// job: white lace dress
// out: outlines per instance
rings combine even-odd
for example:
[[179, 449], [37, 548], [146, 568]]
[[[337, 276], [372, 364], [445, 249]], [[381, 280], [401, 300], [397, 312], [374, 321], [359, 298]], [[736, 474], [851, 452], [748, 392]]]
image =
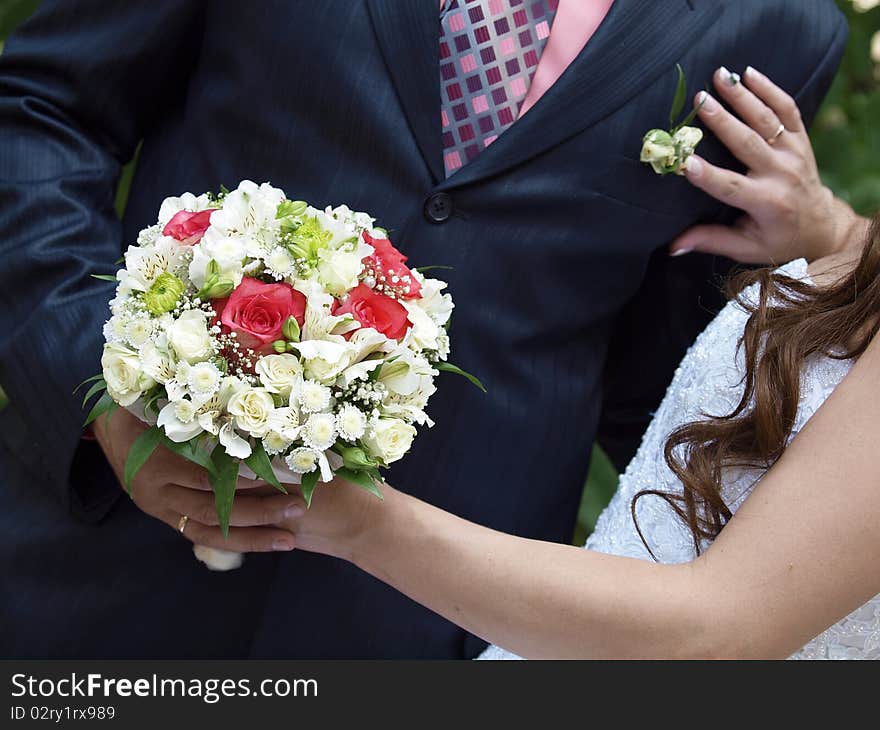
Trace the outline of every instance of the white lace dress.
[[[585, 547], [599, 552], [649, 560], [650, 556], [638, 535], [631, 516], [630, 505], [634, 495], [645, 488], [680, 492], [682, 486], [666, 465], [663, 454], [666, 437], [677, 427], [706, 413], [722, 415], [732, 411], [742, 395], [743, 358], [738, 346], [747, 318], [746, 312], [736, 303], [729, 303], [698, 338], [681, 363], [661, 405], [647, 431], [636, 455], [621, 478], [617, 492], [598, 520], [595, 530]], [[811, 641], [792, 657], [799, 659], [880, 659], [880, 599], [879, 595]], [[695, 553], [690, 532], [662, 499], [646, 495], [637, 504], [638, 523], [659, 561], [666, 563], [683, 563], [694, 559]], [[852, 362], [821, 357], [807, 363], [802, 374], [802, 391], [794, 432], [799, 432], [850, 369]], [[745, 500], [762, 474], [754, 471], [729, 470], [724, 479], [724, 499], [734, 512]], [[809, 280], [805, 260], [796, 260], [779, 269], [792, 277]], [[514, 659], [519, 658], [493, 645], [479, 658], [484, 659]], [[755, 289], [746, 292], [746, 296], [755, 296]]]

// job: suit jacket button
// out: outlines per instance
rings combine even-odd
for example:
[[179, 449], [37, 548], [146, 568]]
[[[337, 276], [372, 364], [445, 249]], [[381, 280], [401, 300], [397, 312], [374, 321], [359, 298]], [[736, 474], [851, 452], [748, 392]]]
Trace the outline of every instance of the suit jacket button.
[[424, 207], [424, 215], [429, 222], [436, 223], [444, 223], [451, 217], [453, 210], [452, 200], [450, 195], [443, 192], [433, 194], [427, 198]]

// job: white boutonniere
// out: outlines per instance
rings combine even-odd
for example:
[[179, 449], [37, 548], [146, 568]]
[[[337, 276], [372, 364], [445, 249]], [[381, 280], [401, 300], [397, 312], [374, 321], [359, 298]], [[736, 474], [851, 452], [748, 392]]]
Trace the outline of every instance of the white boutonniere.
[[689, 126], [699, 111], [698, 106], [681, 121], [676, 123], [684, 107], [687, 97], [687, 84], [685, 74], [681, 66], [677, 64], [678, 76], [677, 87], [669, 117], [670, 127], [668, 131], [660, 129], [652, 129], [644, 135], [640, 161], [650, 165], [656, 174], [665, 175], [672, 173], [682, 175], [687, 161], [693, 153], [703, 137], [702, 129]]

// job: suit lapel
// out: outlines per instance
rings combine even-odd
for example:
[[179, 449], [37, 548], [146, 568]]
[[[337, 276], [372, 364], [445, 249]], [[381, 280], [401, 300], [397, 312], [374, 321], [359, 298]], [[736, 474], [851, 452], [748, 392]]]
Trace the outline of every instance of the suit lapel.
[[435, 183], [444, 178], [440, 115], [439, 46], [440, 25], [439, 3], [435, 0], [366, 0], [379, 45], [413, 133]]
[[[558, 80], [538, 101], [534, 107], [507, 130], [487, 149], [447, 180], [443, 180], [441, 163], [439, 191], [465, 185], [499, 173], [551, 148], [609, 115], [663, 74], [669, 74], [676, 62], [706, 29], [716, 21], [723, 11], [724, 0], [615, 0], [609, 13], [589, 43]], [[434, 100], [429, 125], [439, 137], [436, 111], [439, 107], [439, 89], [436, 83], [430, 85]], [[410, 3], [394, 5], [397, 12]], [[426, 5], [437, 6], [429, 0]], [[435, 21], [434, 32], [439, 32]]]

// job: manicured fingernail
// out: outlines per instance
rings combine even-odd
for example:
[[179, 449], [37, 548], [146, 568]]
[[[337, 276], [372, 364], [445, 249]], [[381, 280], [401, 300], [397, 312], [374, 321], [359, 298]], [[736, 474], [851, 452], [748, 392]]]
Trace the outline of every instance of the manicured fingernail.
[[689, 177], [699, 177], [703, 170], [703, 163], [698, 157], [692, 156], [688, 158], [685, 167], [685, 171]]
[[762, 74], [752, 67], [748, 66], [745, 70], [744, 74], [748, 78], [752, 78], [757, 79], [761, 78]]
[[723, 66], [719, 68], [719, 72], [721, 76], [729, 86], [735, 86], [740, 83], [741, 77], [736, 73], [730, 71], [725, 67]]
[[302, 506], [298, 505], [291, 505], [284, 509], [284, 518], [296, 518], [300, 517], [304, 514], [304, 510]]
[[687, 248], [682, 248], [671, 252], [670, 257], [679, 257], [691, 253], [693, 249]]
[[280, 539], [273, 542], [273, 551], [291, 551], [295, 548], [292, 540], [291, 540]]
[[704, 91], [699, 95], [698, 104], [705, 113], [712, 114], [718, 111], [720, 107], [719, 103], [711, 95]]

